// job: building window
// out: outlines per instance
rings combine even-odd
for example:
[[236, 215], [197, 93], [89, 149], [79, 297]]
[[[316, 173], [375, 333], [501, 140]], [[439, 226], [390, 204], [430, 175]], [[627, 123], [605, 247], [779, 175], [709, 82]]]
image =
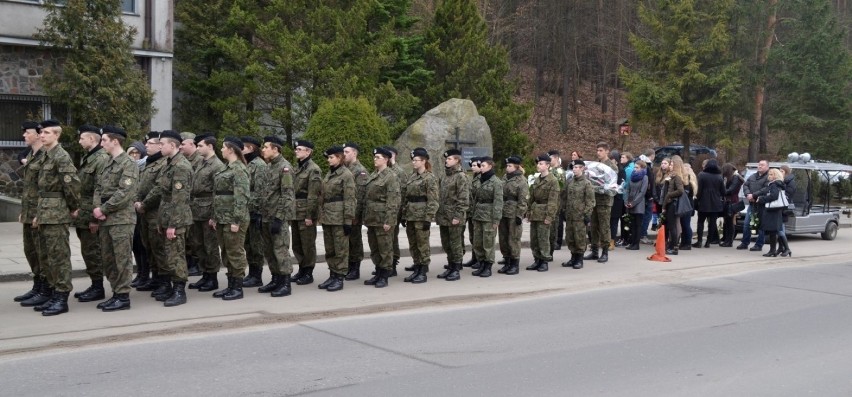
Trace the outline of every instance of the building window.
[[23, 121], [30, 120], [38, 122], [45, 118], [45, 116], [49, 110], [49, 103], [46, 97], [34, 96], [12, 95], [0, 95], [0, 140], [3, 146], [9, 146], [13, 141], [20, 141], [23, 146], [23, 140], [20, 127]]
[[134, 0], [122, 0], [122, 11], [125, 13], [136, 13], [136, 1]]

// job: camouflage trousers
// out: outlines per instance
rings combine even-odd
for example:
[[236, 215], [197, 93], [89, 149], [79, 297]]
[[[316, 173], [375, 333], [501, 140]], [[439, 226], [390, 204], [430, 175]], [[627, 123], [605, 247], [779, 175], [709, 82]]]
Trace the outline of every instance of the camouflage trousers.
[[[340, 275], [346, 275], [348, 271], [349, 237], [344, 234], [343, 225], [323, 225], [323, 237], [325, 252], [325, 256], [326, 262], [329, 268], [330, 272]], [[353, 230], [350, 234], [355, 232]]]
[[607, 247], [608, 249], [611, 240], [610, 223], [611, 206], [605, 205], [596, 205], [593, 210], [591, 216], [591, 245], [594, 247]]
[[271, 234], [271, 223], [264, 221], [262, 224], [262, 233], [264, 249], [266, 261], [271, 273], [277, 275], [288, 275], [292, 274], [292, 260], [289, 251], [290, 236], [288, 228], [283, 224], [278, 234]]
[[65, 224], [51, 224], [49, 225], [39, 225], [39, 243], [42, 256], [45, 260], [43, 264], [48, 283], [52, 287], [58, 292], [68, 292], [72, 291], [73, 287], [71, 279], [71, 269], [69, 235], [69, 225]]
[[164, 244], [165, 236], [159, 232], [157, 217], [158, 211], [153, 209], [153, 212], [147, 212], [138, 218], [143, 222], [142, 242], [146, 249], [147, 253], [148, 264], [153, 277], [167, 274], [164, 270], [166, 262]]
[[220, 243], [217, 238], [219, 233], [211, 227], [207, 221], [194, 221], [188, 237], [193, 241], [188, 245], [196, 249], [193, 253], [199, 260], [199, 265], [201, 270], [206, 273], [217, 273], [222, 265], [222, 258], [220, 255]]
[[362, 224], [357, 224], [352, 226], [352, 231], [349, 236], [349, 249], [348, 262], [356, 262], [360, 263], [364, 257], [364, 251], [362, 231]]
[[23, 246], [26, 259], [31, 269], [31, 271], [36, 278], [46, 278], [43, 267], [44, 260], [41, 257], [39, 246], [40, 244], [38, 234], [39, 228], [33, 228], [31, 224], [24, 223], [23, 226]]
[[473, 234], [474, 238], [473, 245], [473, 252], [479, 262], [488, 262], [493, 263], [495, 260], [495, 252], [494, 247], [497, 231], [493, 223], [487, 222], [473, 221], [474, 225]]
[[391, 269], [393, 265], [393, 238], [392, 234], [395, 229], [392, 228], [386, 232], [382, 226], [368, 226], [368, 243], [370, 250], [371, 259], [376, 268], [387, 269]]
[[88, 228], [75, 228], [81, 247], [81, 252], [86, 268], [86, 272], [92, 280], [103, 280], [104, 276], [101, 253], [100, 239], [98, 233], [91, 233]]
[[101, 251], [101, 261], [104, 273], [111, 286], [114, 293], [129, 293], [131, 290], [130, 284], [132, 279], [133, 270], [132, 251], [132, 242], [135, 225], [130, 224], [128, 225], [121, 225], [101, 226], [99, 230], [99, 236]]
[[568, 219], [566, 223], [565, 228], [565, 233], [564, 242], [572, 254], [583, 254], [586, 250], [588, 232], [586, 226], [582, 219], [576, 220], [572, 220]]
[[229, 224], [218, 224], [215, 231], [219, 245], [221, 248], [221, 258], [229, 277], [236, 277], [242, 279], [245, 275], [248, 262], [246, 257], [245, 244], [247, 229], [249, 225], [248, 222], [240, 223], [238, 232], [232, 232]]
[[400, 225], [398, 222], [393, 228], [392, 232], [393, 240], [393, 260], [397, 261], [401, 258], [401, 253], [399, 245], [399, 239]]
[[520, 259], [521, 239], [523, 228], [522, 224], [517, 224], [516, 220], [517, 218], [502, 218], [498, 228], [499, 242], [499, 246], [502, 256], [506, 258]]
[[425, 265], [428, 271], [428, 266], [431, 262], [430, 253], [431, 255], [431, 248], [429, 243], [430, 235], [429, 222], [423, 221], [407, 221], [406, 234], [409, 244], [409, 248], [414, 264]]
[[530, 221], [530, 246], [534, 259], [548, 262], [552, 260], [552, 254], [550, 248], [550, 234], [552, 225], [546, 224], [542, 221]]
[[175, 238], [171, 240], [165, 237], [166, 231], [164, 229], [162, 234], [165, 256], [165, 265], [161, 268], [160, 275], [166, 275], [170, 276], [173, 282], [187, 282], [188, 274], [185, 252], [186, 243], [185, 240], [187, 227], [180, 227], [175, 229]]
[[304, 220], [299, 220], [295, 221], [291, 221], [292, 245], [293, 252], [296, 260], [301, 269], [313, 268], [316, 263], [316, 249], [317, 227], [315, 223], [310, 226], [306, 225]]
[[244, 248], [246, 252], [247, 263], [250, 266], [262, 267], [264, 263], [264, 240], [262, 234], [262, 224], [254, 225], [250, 223], [246, 231], [246, 236], [244, 244]]
[[464, 225], [460, 223], [459, 225], [440, 226], [439, 229], [442, 248], [446, 252], [449, 263], [462, 263], [464, 254], [464, 242], [463, 237]]

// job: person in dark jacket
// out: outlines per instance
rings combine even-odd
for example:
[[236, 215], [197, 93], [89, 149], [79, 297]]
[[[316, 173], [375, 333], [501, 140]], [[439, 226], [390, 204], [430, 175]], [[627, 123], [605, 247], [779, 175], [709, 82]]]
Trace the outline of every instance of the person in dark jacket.
[[648, 188], [648, 179], [645, 161], [637, 160], [630, 177], [630, 181], [628, 185], [627, 199], [625, 202], [626, 210], [630, 215], [629, 235], [630, 239], [629, 243], [628, 250], [638, 250], [640, 241], [640, 232], [639, 228], [641, 227], [645, 211], [650, 211], [650, 209], [645, 207], [646, 200], [645, 195]]
[[734, 235], [734, 219], [736, 214], [733, 210], [733, 206], [740, 201], [739, 196], [740, 190], [744, 182], [744, 180], [737, 170], [734, 164], [728, 163], [722, 166], [722, 174], [725, 185], [723, 213], [723, 232], [722, 241], [719, 247], [732, 247]]
[[[765, 207], [761, 215], [760, 228], [765, 232], [768, 237], [770, 246], [770, 251], [764, 254], [765, 257], [774, 257], [784, 253], [788, 256], [792, 255], [785, 235], [779, 241], [779, 232], [782, 228], [783, 223], [782, 218], [782, 213], [787, 208], [769, 208], [765, 206], [779, 198], [779, 194], [786, 194], [784, 190], [783, 173], [777, 169], [772, 169], [768, 171], [768, 188], [764, 190], [764, 193], [756, 197], [755, 202], [760, 204]], [[780, 243], [780, 249], [776, 250], [777, 243]]]
[[[747, 201], [751, 203], [746, 214], [744, 225], [749, 225], [751, 217], [756, 216], [760, 217], [763, 205], [756, 202], [756, 197], [765, 194], [768, 183], [767, 173], [769, 169], [768, 162], [765, 160], [758, 161], [757, 172], [751, 175], [746, 181], [743, 186], [743, 192]], [[751, 239], [750, 227], [745, 227], [741, 244], [736, 248], [740, 250], [748, 249]], [[750, 249], [750, 251], [761, 251], [765, 240], [764, 230], [760, 229], [755, 244]]]
[[696, 207], [698, 213], [697, 234], [697, 242], [692, 245], [695, 248], [702, 248], [703, 232], [705, 220], [708, 222], [708, 237], [706, 242], [703, 247], [708, 248], [710, 244], [719, 244], [719, 236], [717, 224], [717, 219], [722, 213], [724, 205], [723, 199], [725, 192], [725, 186], [721, 170], [716, 159], [707, 159], [703, 169], [698, 176], [698, 187], [696, 195]]

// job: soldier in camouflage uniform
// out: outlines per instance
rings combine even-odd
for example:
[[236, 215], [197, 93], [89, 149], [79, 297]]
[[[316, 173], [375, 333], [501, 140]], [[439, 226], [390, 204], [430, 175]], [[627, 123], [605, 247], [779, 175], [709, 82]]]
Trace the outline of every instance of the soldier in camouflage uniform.
[[248, 207], [250, 196], [250, 181], [246, 164], [242, 151], [245, 147], [241, 140], [235, 137], [225, 137], [221, 149], [222, 155], [229, 165], [214, 175], [214, 190], [215, 194], [212, 217], [208, 223], [215, 229], [218, 241], [222, 251], [222, 258], [227, 270], [228, 287], [214, 293], [213, 297], [227, 300], [243, 299], [243, 278], [248, 264], [245, 251], [245, 238], [250, 219]]
[[473, 276], [490, 277], [492, 273], [491, 269], [495, 260], [494, 247], [495, 238], [503, 212], [503, 182], [495, 176], [493, 158], [485, 156], [480, 158], [480, 183], [471, 203], [473, 216], [474, 228], [474, 240], [473, 247], [475, 255], [480, 263], [480, 268], [473, 272]]
[[530, 229], [530, 244], [534, 259], [534, 263], [525, 269], [530, 270], [535, 270], [543, 272], [548, 270], [548, 264], [552, 259], [550, 247], [550, 237], [551, 225], [556, 219], [558, 208], [559, 185], [556, 179], [549, 171], [550, 156], [546, 154], [538, 156], [536, 166], [539, 176], [532, 184], [528, 201], [527, 218], [531, 224]]
[[[471, 186], [469, 192], [469, 201], [473, 207], [474, 201], [477, 190], [481, 184], [480, 177], [481, 173], [480, 166], [481, 157], [472, 157], [469, 162], [469, 166], [472, 172], [471, 179]], [[463, 226], [462, 231], [464, 235], [464, 229], [468, 228], [469, 241], [472, 247], [474, 243], [474, 224], [472, 210], [468, 212], [466, 226]], [[471, 260], [463, 264], [464, 267], [471, 267], [474, 269], [482, 268], [475, 251], [472, 249], [472, 255]]]
[[192, 225], [192, 214], [190, 208], [190, 190], [192, 183], [192, 171], [190, 162], [180, 153], [179, 148], [181, 141], [180, 135], [173, 131], [167, 130], [160, 133], [161, 151], [167, 163], [160, 173], [153, 189], [142, 202], [142, 206], [145, 210], [155, 207], [154, 203], [159, 203], [159, 211], [158, 224], [159, 228], [164, 235], [165, 262], [161, 271], [170, 278], [171, 283], [166, 282], [154, 297], [159, 301], [163, 301], [166, 307], [178, 306], [186, 303], [187, 299], [185, 290], [187, 278], [187, 267], [185, 255], [185, 237], [188, 226]]
[[464, 253], [463, 228], [469, 206], [469, 194], [471, 183], [461, 168], [461, 152], [457, 149], [451, 149], [444, 152], [445, 162], [445, 175], [440, 181], [440, 205], [436, 217], [436, 222], [439, 226], [442, 248], [447, 254], [448, 262], [447, 271], [437, 276], [451, 282], [459, 279]]
[[580, 159], [572, 161], [573, 180], [565, 188], [565, 199], [561, 205], [566, 217], [565, 242], [571, 253], [571, 258], [568, 262], [562, 263], [563, 267], [572, 267], [580, 270], [583, 266], [583, 254], [586, 248], [587, 240], [587, 226], [590, 222], [590, 216], [595, 206], [595, 194], [591, 182], [585, 177], [585, 163]]
[[[158, 222], [160, 203], [151, 201], [148, 207], [143, 207], [142, 202], [148, 194], [153, 190], [160, 172], [168, 160], [161, 154], [160, 133], [152, 130], [148, 135], [145, 144], [147, 154], [146, 163], [140, 174], [136, 200], [134, 207], [139, 215], [138, 221], [142, 224], [140, 228], [142, 241], [147, 253], [147, 263], [152, 276], [135, 288], [139, 291], [156, 291], [166, 284], [170, 282], [167, 274], [163, 272], [165, 261], [164, 238], [159, 230]], [[148, 269], [139, 269], [143, 275], [147, 275]], [[164, 289], [159, 291], [164, 293]]]
[[280, 154], [284, 142], [276, 136], [266, 136], [261, 152], [264, 159], [268, 164], [268, 168], [264, 174], [265, 179], [262, 183], [264, 196], [261, 203], [263, 223], [262, 232], [264, 243], [266, 261], [272, 274], [272, 280], [257, 290], [262, 293], [270, 293], [274, 297], [290, 296], [291, 292], [291, 281], [292, 265], [289, 249], [290, 238], [288, 229], [284, 223], [285, 219], [290, 218], [294, 208], [294, 196], [292, 172], [292, 165]]
[[[364, 255], [363, 239], [361, 231], [363, 223], [360, 218], [360, 214], [356, 210], [356, 215], [352, 225], [352, 231], [349, 236], [348, 272], [344, 280], [356, 280], [360, 278], [360, 263], [363, 259]], [[357, 200], [356, 207], [364, 200], [365, 188], [369, 175], [366, 169], [359, 161], [357, 157], [360, 151], [360, 147], [355, 142], [347, 142], [344, 146], [344, 163], [353, 175], [356, 185], [356, 196]]]
[[[195, 236], [195, 228], [194, 225], [187, 229], [186, 238], [186, 257], [188, 272], [188, 276], [195, 276], [202, 275], [202, 270], [200, 266], [201, 259], [204, 255], [202, 251], [204, 250], [203, 240]], [[197, 151], [197, 146], [196, 134], [189, 132], [180, 132], [181, 140], [180, 151], [190, 163], [194, 173], [201, 165], [204, 157]], [[216, 246], [214, 237], [212, 243], [207, 243]], [[204, 220], [205, 225], [208, 220]], [[211, 232], [211, 236], [216, 234]]]
[[368, 230], [368, 242], [371, 254], [371, 258], [376, 268], [374, 277], [365, 281], [365, 285], [373, 285], [377, 288], [382, 288], [388, 286], [388, 279], [393, 269], [393, 228], [397, 224], [401, 197], [399, 183], [396, 173], [388, 167], [392, 154], [387, 148], [381, 147], [373, 149], [375, 170], [370, 176], [366, 186], [365, 201], [359, 204], [359, 210], [362, 219]]
[[299, 270], [291, 279], [298, 285], [304, 285], [313, 283], [313, 272], [316, 262], [316, 248], [317, 222], [319, 214], [319, 202], [322, 191], [322, 171], [311, 159], [314, 147], [312, 142], [305, 140], [297, 140], [294, 144], [298, 165], [293, 175], [293, 183], [295, 195], [295, 209], [291, 214], [290, 221], [293, 253], [299, 265]]
[[192, 218], [193, 222], [189, 236], [194, 241], [187, 245], [196, 248], [195, 255], [203, 272], [202, 278], [196, 283], [189, 284], [189, 288], [205, 292], [214, 290], [218, 288], [218, 280], [217, 275], [222, 263], [217, 238], [218, 234], [214, 226], [208, 223], [213, 217], [214, 176], [226, 168], [215, 152], [216, 138], [210, 134], [195, 137], [197, 148], [195, 153], [201, 161], [195, 169], [192, 178], [191, 201]]
[[37, 122], [27, 121], [22, 124], [22, 134], [25, 142], [29, 148], [25, 157], [19, 161], [23, 163], [18, 172], [22, 176], [23, 188], [21, 199], [21, 213], [18, 220], [23, 224], [22, 230], [24, 253], [33, 274], [33, 286], [31, 290], [13, 299], [25, 307], [40, 305], [48, 301], [52, 295], [52, 288], [47, 282], [46, 274], [43, 267], [44, 260], [40, 256], [38, 237], [38, 229], [32, 223], [38, 204], [38, 177], [44, 156], [42, 145], [39, 135], [39, 126]]
[[72, 159], [59, 143], [59, 139], [62, 129], [56, 120], [46, 120], [41, 123], [40, 136], [45, 153], [38, 178], [39, 201], [32, 224], [39, 228], [39, 239], [40, 249], [44, 251], [42, 255], [49, 284], [54, 288], [52, 298], [43, 304], [33, 308], [37, 311], [41, 311], [44, 317], [68, 312], [68, 298], [72, 288], [69, 237], [69, 226], [79, 213], [80, 201], [80, 182]]
[[123, 143], [127, 136], [123, 129], [112, 126], [103, 126], [102, 146], [110, 157], [105, 169], [100, 173], [94, 193], [93, 202], [94, 208], [92, 212], [93, 219], [99, 224], [99, 234], [102, 257], [103, 268], [113, 290], [113, 297], [96, 305], [105, 312], [131, 309], [129, 295], [132, 273], [132, 241], [137, 216], [133, 207], [138, 183], [139, 170], [137, 164], [122, 148]]
[[[608, 261], [608, 251], [611, 240], [610, 223], [611, 211], [614, 200], [613, 196], [605, 193], [601, 193], [595, 192], [595, 207], [591, 216], [591, 252], [583, 257], [588, 260], [596, 259], [600, 263], [604, 263]], [[617, 172], [618, 168], [617, 164], [609, 156], [610, 152], [608, 143], [601, 142], [597, 144], [596, 154], [598, 161], [608, 166]], [[602, 250], [600, 256], [597, 253], [600, 246]]]
[[432, 172], [428, 151], [423, 148], [415, 148], [411, 153], [411, 159], [414, 170], [407, 180], [403, 190], [402, 201], [403, 224], [405, 228], [409, 243], [409, 247], [413, 261], [413, 273], [403, 280], [415, 284], [426, 282], [428, 269], [431, 261], [430, 256], [431, 249], [429, 244], [430, 232], [430, 227], [439, 208], [439, 192], [438, 181]]
[[249, 226], [246, 232], [245, 248], [248, 266], [248, 274], [243, 281], [243, 287], [249, 288], [254, 287], [259, 287], [263, 285], [262, 276], [264, 260], [264, 248], [262, 230], [261, 202], [263, 195], [263, 183], [267, 166], [260, 154], [261, 143], [255, 138], [250, 136], [242, 136], [241, 140], [244, 146], [243, 153], [247, 163], [247, 168], [250, 179], [250, 197], [248, 205], [250, 220]]
[[344, 150], [343, 146], [332, 146], [324, 152], [331, 168], [323, 181], [322, 189], [323, 193], [321, 203], [320, 222], [323, 226], [323, 233], [326, 261], [329, 267], [330, 277], [318, 286], [319, 289], [325, 289], [330, 292], [341, 290], [344, 285], [344, 278], [348, 271], [349, 237], [351, 232], [357, 206], [356, 187], [354, 177], [347, 167], [343, 166]]
[[[562, 234], [564, 231], [563, 222], [564, 224], [564, 215], [561, 211], [561, 207], [562, 196], [560, 193], [558, 207], [560, 211], [557, 215], [555, 222], [551, 224], [551, 257], [554, 250], [560, 250], [563, 242]], [[566, 179], [565, 170], [561, 167], [562, 160], [560, 156], [560, 151], [555, 149], [548, 151], [550, 162], [549, 172], [556, 178], [559, 185], [560, 192], [565, 188]]]
[[[395, 225], [392, 233], [393, 237], [393, 262], [390, 277], [394, 277], [397, 276], [397, 268], [401, 255], [399, 240], [400, 222], [402, 218], [401, 206], [398, 216], [398, 223]], [[396, 148], [392, 146], [385, 146], [386, 149], [391, 152], [392, 156], [388, 166], [397, 176], [398, 181], [401, 188], [405, 186], [406, 180], [408, 178], [408, 174], [402, 166], [401, 164], [398, 164], [397, 159], [398, 152]]]
[[521, 158], [513, 156], [506, 159], [506, 171], [503, 182], [503, 211], [499, 229], [499, 244], [502, 255], [505, 259], [505, 265], [497, 272], [512, 275], [519, 273], [520, 249], [523, 219], [527, 211], [529, 188], [523, 172], [520, 168]]
[[101, 250], [97, 224], [91, 214], [94, 207], [93, 197], [98, 176], [111, 158], [102, 148], [100, 144], [101, 139], [100, 128], [88, 125], [78, 127], [78, 141], [80, 145], [86, 152], [78, 169], [78, 174], [81, 184], [81, 198], [80, 213], [74, 221], [75, 230], [81, 244], [81, 253], [86, 267], [86, 271], [92, 281], [92, 285], [84, 291], [77, 292], [73, 295], [81, 302], [90, 302], [106, 298], [103, 283], [104, 275], [101, 260]]

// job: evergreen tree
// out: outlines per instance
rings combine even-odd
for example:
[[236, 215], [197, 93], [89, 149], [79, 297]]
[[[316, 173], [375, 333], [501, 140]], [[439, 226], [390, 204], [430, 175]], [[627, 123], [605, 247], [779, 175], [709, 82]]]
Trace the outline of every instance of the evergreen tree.
[[35, 35], [43, 46], [61, 56], [61, 62], [48, 68], [43, 79], [45, 92], [57, 102], [67, 106], [70, 126], [86, 124], [101, 125], [111, 123], [123, 126], [132, 138], [139, 138], [145, 132], [154, 110], [152, 105], [153, 94], [145, 76], [138, 67], [131, 51], [131, 46], [136, 30], [125, 25], [121, 18], [121, 0], [66, 0], [61, 7], [52, 2], [45, 2], [48, 11], [43, 28]]
[[359, 160], [367, 169], [372, 169], [372, 149], [390, 142], [387, 123], [378, 113], [377, 108], [364, 98], [339, 98], [324, 101], [313, 115], [304, 137], [315, 143], [316, 151], [320, 156], [314, 156], [315, 161], [323, 168], [325, 173], [328, 169], [328, 163], [320, 158], [322, 152], [332, 145], [342, 145], [349, 141], [357, 142], [361, 148], [359, 155]]

